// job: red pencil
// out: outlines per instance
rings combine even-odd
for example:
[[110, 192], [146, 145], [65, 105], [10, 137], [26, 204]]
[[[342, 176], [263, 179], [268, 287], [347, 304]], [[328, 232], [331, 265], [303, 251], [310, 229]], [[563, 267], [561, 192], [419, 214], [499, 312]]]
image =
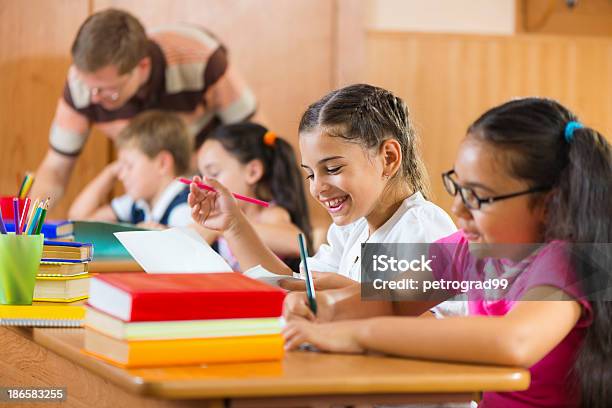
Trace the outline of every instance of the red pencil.
[[[261, 200], [249, 197], [234, 193], [232, 194], [235, 198], [247, 202], [259, 205], [265, 207], [269, 207], [269, 203]], [[208, 191], [217, 192], [214, 188], [210, 186], [200, 182], [196, 182], [196, 185], [200, 188]], [[190, 179], [184, 178], [179, 178], [178, 180], [183, 183], [189, 185], [194, 181]]]
[[21, 217], [20, 227], [20, 231], [24, 231], [26, 224], [26, 220], [31, 200], [28, 196], [27, 198], [26, 196], [25, 203]]

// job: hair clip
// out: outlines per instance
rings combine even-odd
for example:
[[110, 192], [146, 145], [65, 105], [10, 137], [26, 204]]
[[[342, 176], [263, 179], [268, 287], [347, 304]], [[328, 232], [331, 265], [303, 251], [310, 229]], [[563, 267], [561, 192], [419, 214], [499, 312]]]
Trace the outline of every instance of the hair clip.
[[268, 131], [264, 134], [263, 139], [264, 144], [273, 147], [277, 138], [277, 134], [271, 131]]
[[576, 129], [577, 129], [585, 127], [579, 122], [575, 121], [571, 121], [566, 124], [564, 132], [564, 136], [567, 143], [571, 142], [573, 138], [573, 134]]

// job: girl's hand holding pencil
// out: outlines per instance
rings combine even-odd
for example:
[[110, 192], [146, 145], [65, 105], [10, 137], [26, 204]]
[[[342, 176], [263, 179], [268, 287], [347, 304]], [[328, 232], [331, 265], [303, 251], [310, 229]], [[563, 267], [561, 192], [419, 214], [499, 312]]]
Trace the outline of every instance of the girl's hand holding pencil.
[[367, 329], [363, 321], [353, 320], [325, 324], [321, 324], [300, 320], [295, 320], [287, 323], [283, 330], [283, 335], [285, 339], [285, 349], [290, 350], [296, 349], [305, 344], [316, 347], [316, 350], [340, 353], [363, 353], [365, 350], [359, 341], [359, 331]]
[[[200, 189], [212, 192], [216, 192], [216, 190], [213, 186], [203, 183], [201, 179], [197, 175], [193, 180], [185, 178], [177, 178], [180, 182], [188, 185], [192, 184], [196, 184]], [[258, 205], [264, 207], [269, 207], [270, 204], [268, 202], [255, 198], [249, 197], [234, 193], [229, 193], [234, 197], [239, 200], [250, 203]]]
[[195, 176], [190, 186], [190, 192], [188, 198], [188, 203], [191, 208], [193, 220], [198, 224], [209, 229], [222, 232], [230, 229], [236, 225], [242, 214], [233, 195], [227, 188], [217, 181], [213, 179], [205, 178], [205, 182], [217, 191], [201, 189], [197, 184], [202, 182], [201, 177]]
[[333, 319], [334, 310], [333, 306], [334, 298], [330, 295], [329, 291], [319, 291], [316, 296], [317, 308], [316, 317], [311, 308], [307, 293], [303, 291], [296, 291], [288, 294], [285, 298], [283, 308], [283, 317], [288, 321], [305, 321], [328, 322]]

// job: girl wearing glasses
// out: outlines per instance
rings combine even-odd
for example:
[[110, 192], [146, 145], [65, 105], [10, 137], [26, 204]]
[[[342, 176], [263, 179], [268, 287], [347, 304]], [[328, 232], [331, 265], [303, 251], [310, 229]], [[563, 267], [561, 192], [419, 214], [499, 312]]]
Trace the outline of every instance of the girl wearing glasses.
[[[485, 393], [479, 407], [612, 407], [610, 384], [612, 376], [612, 258], [609, 244], [612, 238], [612, 149], [601, 134], [580, 124], [575, 115], [555, 101], [537, 98], [513, 100], [487, 111], [471, 125], [459, 149], [453, 169], [443, 175], [445, 187], [455, 198], [452, 209], [462, 230], [441, 241], [453, 244], [446, 255], [450, 257], [452, 268], [434, 264], [433, 279], [465, 279], [471, 264], [479, 271], [494, 270], [501, 275], [511, 273], [513, 297], [490, 300], [468, 296], [470, 316], [436, 320], [401, 316], [377, 317], [382, 315], [417, 314], [430, 305], [413, 302], [362, 302], [354, 288], [318, 292], [317, 324], [303, 319], [315, 320], [303, 295], [292, 293], [287, 297], [285, 313], [291, 321], [285, 329], [286, 346], [292, 349], [306, 342], [326, 351], [358, 353], [370, 350], [409, 357], [527, 367], [531, 373], [531, 384], [525, 392]], [[479, 243], [492, 248], [499, 244], [511, 244], [515, 250], [525, 244], [543, 243], [538, 249], [512, 259], [476, 258], [473, 249]], [[417, 292], [410, 292], [403, 299], [417, 298]], [[321, 321], [346, 319], [341, 323]]]

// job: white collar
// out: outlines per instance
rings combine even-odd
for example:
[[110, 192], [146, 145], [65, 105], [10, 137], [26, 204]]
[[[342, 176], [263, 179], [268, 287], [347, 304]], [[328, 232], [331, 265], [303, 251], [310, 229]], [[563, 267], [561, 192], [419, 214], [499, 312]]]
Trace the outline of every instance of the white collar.
[[[400, 218], [405, 214], [408, 209], [417, 203], [421, 203], [426, 201], [424, 197], [420, 191], [416, 192], [402, 201], [402, 202], [398, 208], [391, 217], [371, 234], [369, 241], [372, 242], [376, 242], [375, 240], [377, 235], [384, 234], [389, 227], [395, 225], [398, 218]], [[367, 225], [367, 221], [364, 217], [364, 221], [366, 221], [366, 231], [369, 227]]]
[[145, 220], [150, 221], [159, 222], [169, 206], [176, 196], [185, 188], [184, 184], [177, 180], [172, 180], [164, 190], [151, 211], [150, 206], [143, 200], [139, 200], [136, 202], [136, 206], [145, 212]]

